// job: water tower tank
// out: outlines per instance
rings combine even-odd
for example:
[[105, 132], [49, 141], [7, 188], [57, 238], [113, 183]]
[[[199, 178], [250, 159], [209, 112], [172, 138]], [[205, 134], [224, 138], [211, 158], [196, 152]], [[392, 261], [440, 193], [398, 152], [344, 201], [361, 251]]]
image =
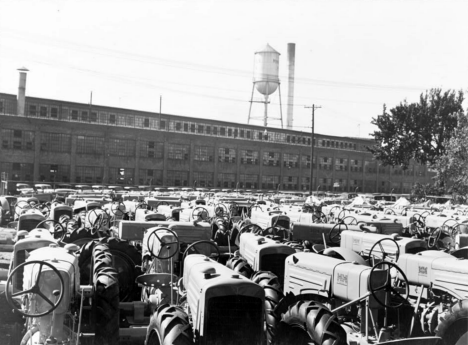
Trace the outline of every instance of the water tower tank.
[[279, 83], [279, 79], [278, 75], [279, 71], [279, 53], [268, 44], [266, 46], [255, 53], [254, 81], [256, 89], [263, 95], [267, 96], [275, 92], [277, 88]]

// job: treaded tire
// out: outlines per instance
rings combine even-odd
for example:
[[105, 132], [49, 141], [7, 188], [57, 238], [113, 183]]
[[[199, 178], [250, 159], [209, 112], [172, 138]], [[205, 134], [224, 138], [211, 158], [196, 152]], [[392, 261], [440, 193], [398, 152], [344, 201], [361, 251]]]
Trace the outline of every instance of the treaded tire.
[[290, 340], [298, 338], [297, 332], [294, 332], [294, 328], [299, 328], [308, 333], [308, 338], [318, 345], [347, 345], [347, 340], [346, 333], [343, 328], [339, 325], [336, 318], [326, 306], [320, 303], [312, 301], [299, 301], [288, 308], [281, 318], [280, 330], [278, 332], [281, 336], [289, 330], [289, 336], [291, 339], [284, 343], [284, 339], [278, 343], [283, 344], [291, 343]]
[[251, 280], [255, 283], [263, 287], [267, 285], [272, 286], [278, 289], [279, 290], [281, 290], [281, 284], [278, 279], [277, 275], [276, 275], [270, 271], [257, 271], [251, 276]]
[[266, 326], [267, 344], [274, 344], [276, 338], [278, 325], [280, 318], [275, 311], [275, 309], [279, 302], [284, 296], [280, 290], [274, 286], [264, 285], [265, 297], [265, 320]]
[[94, 344], [100, 344], [107, 345], [118, 344], [119, 340], [119, 284], [117, 271], [112, 266], [112, 255], [108, 245], [98, 244], [93, 248], [93, 280], [94, 292], [92, 305], [92, 309], [95, 331]]
[[158, 307], [151, 317], [147, 332], [145, 344], [148, 345], [189, 345], [193, 344], [193, 333], [190, 325], [188, 315], [180, 307], [167, 304], [165, 304]]
[[438, 326], [435, 332], [437, 336], [441, 337], [443, 340], [445, 345], [453, 345], [457, 343], [462, 336], [468, 337], [468, 300], [463, 300], [451, 307], [451, 312], [444, 318]]
[[120, 301], [136, 300], [140, 299], [138, 286], [135, 282], [136, 277], [141, 274], [141, 270], [136, 268], [136, 266], [141, 266], [142, 259], [141, 254], [135, 247], [125, 240], [113, 237], [107, 237], [105, 238], [100, 238], [89, 242], [80, 249], [78, 262], [80, 269], [81, 284], [89, 284], [90, 280], [90, 271], [93, 248], [97, 245], [104, 244], [108, 245], [114, 259], [113, 262], [114, 266], [119, 274], [120, 297]]
[[229, 259], [226, 265], [229, 268], [245, 277], [250, 279], [254, 272], [252, 268], [247, 262], [246, 260], [240, 257], [234, 257], [230, 259]]

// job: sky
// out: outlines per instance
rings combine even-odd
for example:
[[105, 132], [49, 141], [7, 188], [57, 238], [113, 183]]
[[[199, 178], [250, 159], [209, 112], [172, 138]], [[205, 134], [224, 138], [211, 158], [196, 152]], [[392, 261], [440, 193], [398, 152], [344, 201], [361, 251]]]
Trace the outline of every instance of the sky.
[[[293, 129], [307, 132], [311, 129], [311, 104], [321, 106], [315, 112], [315, 132], [324, 134], [367, 138], [377, 128], [371, 124], [372, 118], [382, 113], [384, 103], [389, 110], [403, 101], [417, 102], [420, 94], [432, 88], [452, 89], [468, 91], [468, 1], [394, 0], [322, 0], [240, 0], [234, 1], [182, 0], [42, 1], [0, 0], [0, 92], [17, 94], [19, 67], [29, 68], [26, 90], [27, 96], [88, 103], [92, 92], [92, 104], [156, 112], [161, 108], [163, 113], [243, 123], [247, 123], [252, 89], [255, 52], [269, 44], [280, 53], [279, 72], [283, 120], [286, 126], [287, 80], [287, 43], [296, 43], [294, 112]], [[269, 127], [280, 127], [280, 98], [277, 90], [271, 97], [269, 108]], [[253, 102], [251, 124], [262, 125], [263, 105]], [[254, 92], [254, 101], [261, 100], [261, 94]]]

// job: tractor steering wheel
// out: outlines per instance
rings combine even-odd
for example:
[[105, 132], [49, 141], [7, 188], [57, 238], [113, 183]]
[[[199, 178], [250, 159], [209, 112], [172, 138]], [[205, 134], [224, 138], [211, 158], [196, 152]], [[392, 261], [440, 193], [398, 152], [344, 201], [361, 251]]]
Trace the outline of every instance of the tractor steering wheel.
[[184, 262], [187, 255], [194, 254], [200, 254], [203, 252], [198, 249], [197, 248], [198, 245], [203, 244], [208, 244], [215, 248], [216, 252], [217, 253], [212, 253], [208, 256], [211, 258], [215, 258], [216, 262], [217, 260], [218, 262], [221, 255], [218, 245], [214, 242], [207, 240], [200, 240], [189, 245], [185, 251], [183, 255], [182, 263], [183, 262]]
[[223, 217], [224, 215], [229, 214], [229, 212], [226, 206], [226, 205], [219, 203], [215, 205], [215, 215], [220, 216], [218, 217]]
[[319, 211], [319, 212], [312, 213], [312, 222], [315, 223], [327, 223], [328, 221], [326, 216], [323, 212]]
[[[384, 259], [387, 257], [394, 257], [391, 262], [397, 262], [400, 255], [400, 249], [398, 244], [394, 239], [390, 238], [383, 238], [375, 243], [372, 247], [369, 252], [369, 259], [372, 260], [372, 264], [374, 264], [374, 258], [377, 257], [383, 261], [381, 262], [389, 262]], [[387, 253], [381, 243], [385, 241], [389, 241], [395, 245], [396, 249], [395, 253]], [[372, 255], [374, 250], [377, 246], [378, 245], [379, 246], [381, 251], [382, 257], [378, 255]]]
[[52, 229], [46, 229], [53, 234], [54, 239], [58, 239], [59, 241], [63, 240], [67, 233], [66, 229], [65, 229], [61, 223], [52, 219], [46, 219], [37, 224], [36, 228], [40, 228], [40, 226], [46, 223], [51, 222], [52, 222], [54, 230], [54, 232], [49, 231]]
[[[147, 247], [152, 256], [157, 258], [161, 260], [170, 258], [174, 256], [179, 252], [180, 244], [177, 234], [173, 231], [167, 228], [159, 228], [149, 234], [147, 241]], [[174, 236], [176, 240], [171, 242], [165, 242], [162, 238], [158, 236], [157, 232], [163, 232], [161, 231], [170, 232]], [[150, 241], [153, 236], [158, 240], [160, 244], [160, 248], [157, 254], [153, 252], [154, 244], [150, 246], [151, 241]], [[166, 255], [160, 253], [163, 247], [166, 247], [167, 251]]]
[[[409, 283], [407, 278], [402, 270], [395, 263], [383, 261], [373, 266], [369, 274], [368, 283], [368, 288], [372, 295], [379, 304], [386, 308], [392, 308], [396, 309], [401, 307], [403, 304], [408, 302], [409, 292]], [[404, 283], [405, 289], [404, 296], [399, 292], [396, 287], [392, 286], [392, 281], [391, 268], [395, 268], [401, 276]], [[403, 300], [399, 303], [391, 304], [386, 303], [385, 298], [383, 301], [378, 297], [376, 293], [381, 290], [383, 290], [386, 292], [392, 292], [399, 298]], [[373, 279], [376, 274], [376, 270], [380, 270], [380, 266], [386, 267], [387, 265], [388, 269], [383, 268], [387, 271], [385, 283], [381, 286], [375, 287], [374, 279]]]
[[[337, 223], [331, 228], [328, 234], [328, 238], [331, 243], [334, 244], [339, 244], [341, 239], [341, 232], [344, 230], [348, 230], [348, 227], [346, 223]], [[345, 229], [340, 228], [344, 225]]]
[[437, 247], [437, 243], [439, 240], [441, 236], [442, 232], [442, 228], [438, 227], [440, 228], [437, 228], [432, 232], [428, 238], [428, 248], [431, 249]]
[[[39, 317], [44, 316], [50, 313], [58, 307], [63, 298], [65, 287], [63, 278], [57, 269], [49, 263], [44, 261], [35, 260], [22, 263], [13, 270], [9, 276], [6, 284], [6, 288], [5, 292], [7, 301], [14, 310], [27, 317]], [[17, 280], [12, 278], [18, 273], [23, 275], [24, 270], [24, 266], [38, 264], [39, 268], [35, 282], [33, 286], [25, 290], [12, 293], [13, 290], [12, 282]], [[41, 283], [45, 283], [45, 279], [41, 280], [42, 266], [48, 266], [58, 278], [60, 283], [60, 291], [55, 290], [52, 292], [55, 297], [58, 293], [58, 297], [54, 304], [41, 290]], [[30, 294], [38, 296], [35, 298], [37, 303], [39, 297], [50, 306], [46, 311], [35, 313], [25, 311], [17, 307], [12, 298]], [[53, 278], [48, 276], [47, 283], [49, 283]]]
[[[117, 202], [113, 202], [110, 206], [110, 210], [113, 215], [116, 216], [116, 217], [125, 215], [126, 212], [121, 210], [120, 208], [121, 204], [126, 210], [126, 207], [124, 203], [119, 201]], [[115, 209], [114, 209], [113, 205], [116, 205]]]
[[136, 210], [141, 209], [139, 208], [148, 210], [150, 209], [149, 205], [145, 202], [139, 202], [135, 207], [135, 213], [136, 211]]
[[[197, 206], [192, 210], [191, 217], [192, 219], [199, 218], [204, 221], [208, 221], [209, 217], [209, 213], [207, 209], [205, 207], [201, 206]], [[197, 211], [199, 212], [196, 212]]]
[[[91, 234], [94, 235], [98, 232], [106, 220], [106, 218], [108, 215], [106, 211], [99, 208], [95, 208], [88, 212], [88, 217], [87, 215], [88, 220], [91, 225]], [[92, 222], [90, 216], [94, 214], [96, 218]], [[97, 212], [100, 211], [102, 212]]]
[[263, 230], [259, 225], [255, 224], [248, 224], [240, 229], [239, 234], [239, 235], [246, 232], [250, 232], [255, 234], [259, 234], [262, 233]]
[[262, 236], [279, 236], [283, 239], [286, 239], [288, 236], [288, 231], [285, 229], [280, 227], [272, 226], [273, 227], [269, 227], [261, 231]]

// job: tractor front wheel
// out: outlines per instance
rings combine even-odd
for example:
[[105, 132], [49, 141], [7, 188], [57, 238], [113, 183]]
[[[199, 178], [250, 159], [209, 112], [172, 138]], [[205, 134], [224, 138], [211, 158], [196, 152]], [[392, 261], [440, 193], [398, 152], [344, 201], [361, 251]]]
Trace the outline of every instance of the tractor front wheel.
[[439, 325], [436, 330], [436, 335], [442, 338], [445, 345], [466, 345], [468, 342], [468, 300], [464, 300], [459, 303], [455, 304], [452, 308], [451, 312], [445, 317]]
[[180, 307], [166, 304], [164, 304], [157, 308], [157, 309], [151, 317], [150, 324], [149, 323], [145, 345], [189, 345], [193, 344], [193, 338], [192, 329], [190, 325], [188, 316]]

